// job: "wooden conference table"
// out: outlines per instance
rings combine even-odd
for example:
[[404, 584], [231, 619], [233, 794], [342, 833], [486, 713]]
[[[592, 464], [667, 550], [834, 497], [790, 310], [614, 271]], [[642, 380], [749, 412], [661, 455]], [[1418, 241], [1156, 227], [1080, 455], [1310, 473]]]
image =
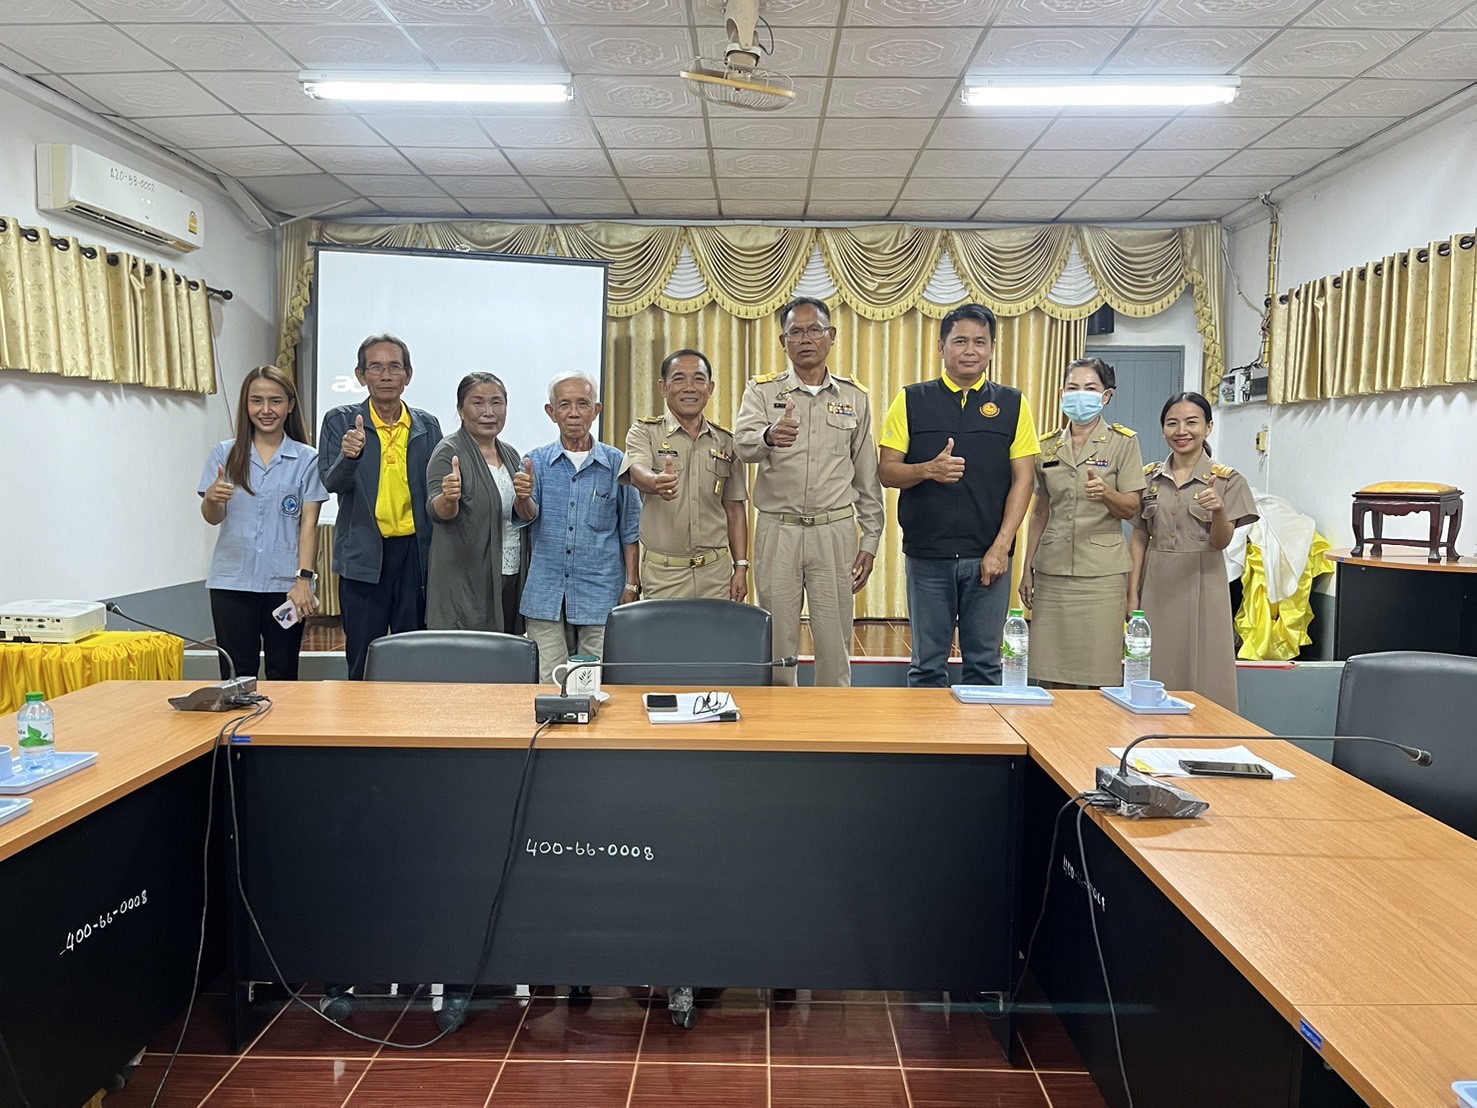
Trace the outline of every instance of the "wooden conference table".
[[[1032, 966], [1111, 1104], [1122, 1103], [1071, 812], [1050, 857], [1051, 817], [1115, 746], [1147, 731], [1255, 734], [1246, 722], [1207, 702], [1185, 717], [1131, 717], [1093, 693], [1060, 693], [1051, 709], [964, 707], [940, 690], [737, 689], [740, 723], [655, 727], [646, 722], [636, 689], [619, 688], [594, 725], [544, 731], [487, 980], [669, 983], [993, 989], [1004, 987], [1038, 909], [1048, 863], [1055, 877]], [[1098, 921], [1137, 1105], [1342, 1105], [1451, 1106], [1450, 1081], [1477, 1076], [1477, 930], [1468, 907], [1477, 874], [1477, 844], [1285, 743], [1260, 751], [1298, 775], [1289, 783], [1196, 779], [1190, 786], [1212, 804], [1200, 821], [1130, 821], [1089, 810], [1082, 825]], [[480, 945], [532, 719], [529, 687], [307, 683], [263, 686], [276, 703], [232, 752], [246, 887], [288, 980], [456, 980]], [[173, 713], [163, 699], [190, 686], [117, 682], [70, 694], [55, 705], [64, 746], [101, 751], [99, 765], [40, 792], [30, 813], [0, 828], [0, 927], [15, 959], [0, 1006], [0, 1024], [34, 1108], [73, 1108], [184, 1005], [198, 936], [208, 753], [223, 717]], [[148, 888], [149, 902], [76, 940], [75, 931]], [[235, 931], [238, 966], [263, 979], [261, 953]], [[423, 971], [357, 977], [372, 968]], [[16, 1102], [0, 1080], [0, 1106]]]

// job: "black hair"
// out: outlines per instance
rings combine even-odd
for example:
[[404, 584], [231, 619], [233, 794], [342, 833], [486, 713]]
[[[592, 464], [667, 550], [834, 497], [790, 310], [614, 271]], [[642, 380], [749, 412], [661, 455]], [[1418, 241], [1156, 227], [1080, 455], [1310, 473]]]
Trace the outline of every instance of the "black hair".
[[384, 343], [390, 343], [398, 346], [401, 352], [403, 365], [408, 375], [412, 370], [411, 359], [408, 347], [405, 342], [392, 334], [384, 333], [371, 335], [363, 340], [359, 346], [357, 354], [356, 367], [358, 371], [362, 373], [366, 371], [367, 367], [365, 359], [367, 350], [372, 347]]
[[660, 371], [660, 377], [664, 382], [667, 378], [671, 365], [678, 359], [684, 357], [695, 357], [701, 361], [707, 372], [710, 381], [714, 380], [714, 373], [711, 364], [705, 355], [696, 349], [685, 348], [668, 355], [661, 364]]
[[976, 303], [966, 303], [948, 312], [940, 322], [940, 344], [944, 343], [954, 326], [959, 322], [966, 319], [980, 323], [988, 328], [992, 343], [996, 339], [997, 323], [994, 313], [988, 308]]
[[1067, 365], [1064, 375], [1064, 382], [1075, 368], [1090, 368], [1097, 376], [1104, 391], [1114, 389], [1116, 385], [1116, 377], [1114, 367], [1107, 363], [1101, 357], [1082, 357], [1074, 360]]
[[489, 372], [481, 371], [474, 371], [466, 375], [458, 384], [456, 398], [456, 408], [460, 411], [468, 393], [475, 387], [486, 384], [493, 384], [499, 387], [502, 391], [505, 403], [507, 399], [507, 389], [505, 384], [495, 375]]
[[823, 319], [825, 324], [828, 328], [831, 323], [831, 313], [829, 307], [824, 301], [817, 298], [805, 296], [800, 296], [793, 299], [779, 309], [778, 316], [779, 323], [782, 331], [787, 327], [789, 318], [795, 310], [802, 306], [812, 306]]
[[[1172, 395], [1165, 403], [1161, 411], [1160, 421], [1162, 426], [1171, 408], [1180, 403], [1191, 403], [1200, 408], [1208, 425], [1213, 423], [1212, 409], [1210, 403], [1205, 396], [1197, 392], [1187, 391]], [[1208, 440], [1203, 445], [1204, 452], [1207, 456], [1211, 456], [1211, 450]]]

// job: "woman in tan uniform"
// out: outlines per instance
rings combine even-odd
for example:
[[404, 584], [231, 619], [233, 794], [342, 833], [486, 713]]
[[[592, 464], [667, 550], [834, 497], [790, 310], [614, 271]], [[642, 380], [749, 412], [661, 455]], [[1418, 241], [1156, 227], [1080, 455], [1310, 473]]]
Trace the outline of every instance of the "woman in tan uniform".
[[1019, 587], [1021, 601], [1032, 613], [1030, 678], [1053, 685], [1101, 686], [1122, 684], [1122, 640], [1130, 559], [1121, 524], [1134, 516], [1144, 484], [1142, 457], [1133, 431], [1104, 421], [1101, 414], [1115, 387], [1114, 368], [1099, 358], [1083, 358], [1067, 366], [1061, 406], [1068, 423], [1041, 439], [1041, 451], [1035, 460], [1035, 503], [1029, 519], [1025, 565]]
[[1161, 427], [1171, 452], [1167, 460], [1146, 466], [1147, 487], [1134, 520], [1129, 603], [1144, 610], [1153, 630], [1151, 675], [1171, 690], [1193, 690], [1235, 712], [1238, 706], [1230, 596], [1223, 554], [1236, 528], [1258, 519], [1250, 487], [1233, 468], [1212, 463], [1206, 440], [1213, 426], [1209, 402], [1201, 394], [1190, 392], [1172, 396], [1161, 411]]

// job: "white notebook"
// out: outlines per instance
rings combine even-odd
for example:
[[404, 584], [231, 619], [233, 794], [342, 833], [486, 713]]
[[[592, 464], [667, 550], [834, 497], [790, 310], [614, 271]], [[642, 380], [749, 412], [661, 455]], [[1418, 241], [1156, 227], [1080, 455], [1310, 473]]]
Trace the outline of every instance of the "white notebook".
[[647, 711], [650, 722], [657, 724], [667, 724], [736, 721], [739, 717], [738, 708], [729, 693], [721, 691], [704, 693], [676, 693], [677, 707], [675, 711]]

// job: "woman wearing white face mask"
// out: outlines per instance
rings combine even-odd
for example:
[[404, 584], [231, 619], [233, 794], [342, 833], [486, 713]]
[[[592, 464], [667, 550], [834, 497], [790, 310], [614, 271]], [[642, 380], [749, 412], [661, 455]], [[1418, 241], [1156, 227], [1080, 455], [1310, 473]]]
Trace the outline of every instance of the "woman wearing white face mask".
[[1041, 452], [1036, 459], [1035, 501], [1029, 521], [1025, 566], [1019, 588], [1020, 600], [1032, 613], [1031, 677], [1045, 684], [1096, 687], [1121, 684], [1122, 634], [1127, 608], [1127, 580], [1131, 562], [1121, 523], [1134, 517], [1145, 481], [1140, 450], [1133, 431], [1102, 419], [1102, 409], [1111, 399], [1115, 378], [1113, 368], [1098, 357], [1074, 361], [1067, 367], [1061, 403], [1066, 425], [1041, 439]]

